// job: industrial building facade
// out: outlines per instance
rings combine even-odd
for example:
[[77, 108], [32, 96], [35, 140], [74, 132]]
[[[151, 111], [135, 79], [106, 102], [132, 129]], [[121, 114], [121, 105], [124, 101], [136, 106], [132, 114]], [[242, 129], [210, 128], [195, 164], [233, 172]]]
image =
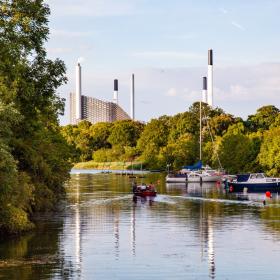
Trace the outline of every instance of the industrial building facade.
[[[86, 120], [94, 124], [100, 122], [113, 122], [119, 120], [124, 120], [131, 119], [129, 115], [116, 103], [103, 101], [92, 97], [88, 97], [81, 94], [81, 120]], [[76, 117], [77, 116], [76, 111], [76, 94], [70, 92], [70, 123], [74, 125], [79, 121]]]

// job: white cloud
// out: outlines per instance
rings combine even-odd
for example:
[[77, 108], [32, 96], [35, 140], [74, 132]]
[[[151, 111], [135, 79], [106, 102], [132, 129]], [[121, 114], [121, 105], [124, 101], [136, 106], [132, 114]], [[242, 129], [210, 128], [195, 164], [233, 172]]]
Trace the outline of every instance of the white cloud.
[[199, 100], [200, 100], [201, 96], [201, 91], [186, 89], [184, 89], [183, 92], [183, 99], [191, 103], [195, 102]]
[[172, 97], [176, 97], [178, 94], [176, 88], [171, 88], [167, 91], [166, 96]]
[[85, 60], [85, 58], [83, 57], [79, 57], [77, 61], [79, 63], [83, 63]]
[[248, 88], [239, 84], [235, 85], [230, 85], [230, 90], [228, 94], [228, 96], [231, 95], [231, 97], [240, 100], [248, 100], [249, 94]]
[[239, 29], [244, 31], [245, 29], [242, 25], [235, 21], [232, 21], [231, 24], [235, 27]]

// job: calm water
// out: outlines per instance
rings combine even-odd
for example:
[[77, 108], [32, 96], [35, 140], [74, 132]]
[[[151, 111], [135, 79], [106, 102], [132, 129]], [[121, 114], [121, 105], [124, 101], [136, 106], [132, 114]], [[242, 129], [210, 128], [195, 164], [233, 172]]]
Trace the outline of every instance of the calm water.
[[280, 204], [277, 197], [272, 198], [264, 208], [262, 201], [265, 195], [251, 195], [247, 201], [238, 200], [235, 195], [226, 195], [220, 185], [193, 185], [165, 184], [163, 174], [150, 174], [141, 180], [148, 182], [158, 182], [158, 196], [153, 200], [140, 200], [134, 202], [130, 193], [131, 179], [126, 176], [111, 174], [89, 174], [76, 170], [68, 184], [65, 211], [59, 214], [41, 216], [37, 218], [37, 231], [15, 240], [0, 242], [0, 279], [135, 279], [279, 279], [280, 275], [279, 265], [280, 255]]

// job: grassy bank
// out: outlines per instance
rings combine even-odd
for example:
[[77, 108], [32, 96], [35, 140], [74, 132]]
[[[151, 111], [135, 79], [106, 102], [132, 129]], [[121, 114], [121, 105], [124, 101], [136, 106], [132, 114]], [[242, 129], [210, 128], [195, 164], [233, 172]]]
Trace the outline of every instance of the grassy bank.
[[140, 170], [141, 168], [141, 162], [133, 162], [133, 164], [130, 162], [99, 162], [90, 161], [86, 162], [82, 162], [75, 164], [73, 168], [76, 169], [90, 169], [109, 170], [131, 170], [129, 169]]

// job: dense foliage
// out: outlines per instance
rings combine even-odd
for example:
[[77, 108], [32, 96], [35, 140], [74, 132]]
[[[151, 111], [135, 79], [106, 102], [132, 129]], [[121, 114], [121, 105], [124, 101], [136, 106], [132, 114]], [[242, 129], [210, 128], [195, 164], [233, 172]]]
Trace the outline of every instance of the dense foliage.
[[[189, 110], [171, 117], [163, 116], [157, 119], [153, 119], [145, 125], [130, 121], [121, 121], [111, 124], [100, 123], [92, 125], [84, 121], [75, 126], [69, 125], [62, 128], [63, 134], [73, 149], [76, 161], [91, 160], [98, 162], [123, 161], [135, 160], [143, 162], [145, 167], [153, 169], [165, 169], [168, 165], [175, 169], [195, 163], [199, 158], [200, 106], [198, 102], [192, 105]], [[202, 157], [204, 163], [217, 168], [222, 166], [229, 173], [251, 172], [263, 171], [273, 175], [280, 175], [280, 111], [274, 106], [270, 105], [259, 108], [255, 115], [251, 115], [244, 121], [229, 114], [218, 108], [213, 109], [202, 103]]]
[[144, 124], [128, 120], [123, 121], [118, 121], [114, 123], [99, 123], [92, 125], [87, 121], [82, 121], [76, 126], [69, 125], [62, 127], [61, 132], [72, 148], [73, 161], [85, 161], [90, 160], [93, 158], [98, 162], [108, 162], [117, 160], [130, 161], [140, 152], [136, 148], [137, 142], [144, 129]]
[[49, 33], [48, 24], [49, 9], [43, 0], [0, 0], [0, 217], [0, 233], [16, 233], [20, 231], [29, 229], [32, 225], [30, 218], [35, 211], [41, 210], [45, 211], [52, 209], [56, 206], [58, 199], [64, 195], [64, 183], [68, 178], [69, 170], [71, 166], [69, 162], [70, 150], [68, 145], [60, 133], [58, 117], [64, 110], [64, 101], [56, 95], [56, 91], [59, 86], [66, 82], [64, 63], [59, 60], [51, 61], [47, 56], [44, 45]]

